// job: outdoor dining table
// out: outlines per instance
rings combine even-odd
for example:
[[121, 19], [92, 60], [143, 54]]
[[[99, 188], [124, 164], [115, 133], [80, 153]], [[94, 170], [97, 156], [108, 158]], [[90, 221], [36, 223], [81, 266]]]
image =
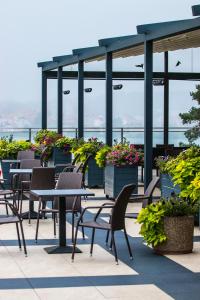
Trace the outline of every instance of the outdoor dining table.
[[3, 159], [2, 162], [7, 163], [11, 163], [12, 164], [13, 163], [17, 163], [18, 165], [21, 161], [22, 160], [14, 159]]
[[[67, 245], [66, 238], [66, 197], [87, 196], [94, 196], [94, 193], [91, 192], [85, 189], [53, 189], [49, 190], [31, 190], [30, 193], [35, 196], [43, 198], [54, 197], [59, 197], [59, 245], [57, 246], [53, 246], [44, 248], [45, 251], [49, 254], [70, 253], [72, 253], [72, 246]], [[81, 253], [80, 249], [76, 248], [75, 252], [77, 253]]]

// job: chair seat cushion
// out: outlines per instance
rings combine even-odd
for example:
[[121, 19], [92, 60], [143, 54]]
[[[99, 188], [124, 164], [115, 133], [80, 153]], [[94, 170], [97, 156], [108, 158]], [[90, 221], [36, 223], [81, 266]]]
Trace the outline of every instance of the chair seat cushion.
[[3, 217], [1, 218], [0, 216], [0, 225], [4, 224], [15, 223], [19, 222], [19, 221], [18, 217], [14, 216], [9, 216], [7, 217]]
[[108, 223], [101, 223], [93, 221], [90, 221], [86, 222], [82, 222], [78, 224], [81, 226], [87, 227], [89, 228], [93, 228], [102, 229], [109, 230], [111, 229], [111, 225]]

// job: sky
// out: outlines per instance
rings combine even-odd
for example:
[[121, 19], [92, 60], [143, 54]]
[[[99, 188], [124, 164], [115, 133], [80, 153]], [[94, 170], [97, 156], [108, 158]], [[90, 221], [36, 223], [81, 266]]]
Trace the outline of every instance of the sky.
[[[0, 67], [0, 127], [41, 127], [41, 71], [37, 66], [37, 62], [51, 60], [53, 56], [71, 54], [71, 49], [94, 46], [98, 45], [98, 39], [110, 37], [135, 34], [137, 25], [142, 24], [192, 18], [191, 6], [200, 2], [193, 0], [170, 0], [166, 1], [156, 0], [103, 0], [99, 1], [93, 0], [31, 0], [5, 1], [1, 0], [0, 17], [0, 38], [1, 44]], [[118, 127], [125, 126], [143, 126], [143, 101], [144, 97], [143, 90], [143, 81], [130, 81], [124, 82], [120, 81], [123, 85], [122, 90], [113, 91], [114, 121], [114, 126]], [[85, 94], [85, 127], [105, 127], [105, 81], [85, 81], [85, 87], [93, 87], [92, 93]], [[170, 126], [181, 126], [181, 121], [177, 114], [188, 110], [192, 104], [190, 92], [195, 89], [195, 82], [170, 82]], [[169, 71], [200, 71], [200, 53], [199, 49], [170, 52], [169, 57]], [[64, 89], [70, 89], [70, 95], [63, 96], [64, 106], [64, 127], [77, 127], [77, 82], [73, 80], [64, 80]], [[57, 84], [56, 80], [49, 80], [48, 85], [48, 127], [56, 127], [57, 121]], [[154, 87], [154, 126], [162, 126], [163, 118], [163, 87]], [[114, 60], [113, 66], [114, 70], [133, 71], [139, 71], [134, 65], [143, 62], [143, 56]], [[163, 54], [154, 54], [154, 71], [163, 71]], [[105, 70], [105, 62], [93, 62], [85, 65], [85, 70]], [[69, 66], [65, 70], [76, 70], [76, 66]], [[181, 60], [181, 65], [177, 68], [175, 67], [177, 60]]]

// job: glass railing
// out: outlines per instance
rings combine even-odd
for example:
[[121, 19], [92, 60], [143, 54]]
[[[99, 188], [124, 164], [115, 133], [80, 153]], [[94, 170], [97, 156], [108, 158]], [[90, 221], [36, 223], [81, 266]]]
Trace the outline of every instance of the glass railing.
[[[113, 127], [113, 139], [119, 142], [126, 138], [130, 143], [137, 144], [144, 144], [144, 127]], [[40, 128], [0, 128], [0, 137], [8, 136], [12, 135], [14, 140], [18, 140], [22, 139], [27, 140], [34, 141], [34, 137], [36, 133]], [[169, 127], [169, 144], [173, 144], [176, 146], [178, 146], [180, 142], [187, 143], [187, 140], [184, 134], [188, 127]], [[101, 127], [88, 127], [84, 129], [84, 138], [87, 139], [91, 137], [96, 137], [104, 142], [105, 142], [105, 128]], [[159, 144], [163, 144], [163, 128], [159, 127], [153, 127], [153, 145]], [[70, 128], [63, 128], [63, 135], [71, 137], [78, 137], [78, 128], [72, 127]], [[55, 128], [48, 128], [51, 130], [58, 130]], [[195, 142], [200, 144], [200, 139]]]

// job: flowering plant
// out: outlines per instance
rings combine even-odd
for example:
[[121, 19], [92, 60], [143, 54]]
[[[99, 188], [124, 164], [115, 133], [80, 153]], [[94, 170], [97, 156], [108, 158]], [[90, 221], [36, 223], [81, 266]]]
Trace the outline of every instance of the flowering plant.
[[117, 144], [112, 147], [110, 152], [106, 155], [106, 160], [107, 164], [111, 164], [117, 166], [128, 166], [126, 165], [132, 166], [137, 165], [143, 162], [143, 158], [144, 156], [142, 151], [141, 150], [137, 150], [133, 144], [123, 143], [125, 144], [122, 143], [118, 144]]
[[36, 134], [36, 135], [34, 139], [36, 143], [42, 144], [46, 146], [53, 146], [58, 139], [62, 137], [61, 135], [54, 131], [49, 130], [45, 129], [43, 129], [39, 130]]
[[16, 160], [17, 154], [19, 151], [31, 149], [31, 143], [23, 140], [15, 141], [10, 142], [8, 139], [4, 138], [3, 137], [0, 141], [0, 159], [11, 158]]

